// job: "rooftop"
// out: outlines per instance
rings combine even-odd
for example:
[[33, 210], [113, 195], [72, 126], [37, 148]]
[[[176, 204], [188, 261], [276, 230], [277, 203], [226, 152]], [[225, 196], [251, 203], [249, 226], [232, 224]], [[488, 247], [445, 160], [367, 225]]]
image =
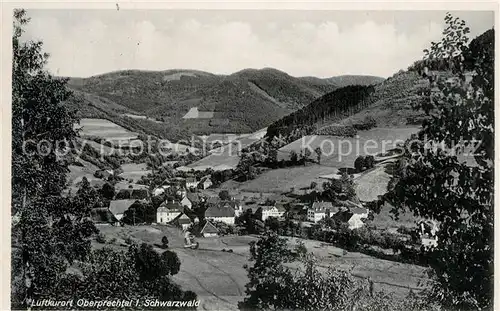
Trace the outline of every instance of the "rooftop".
[[235, 212], [234, 208], [233, 208], [228, 205], [211, 205], [205, 212], [205, 217], [233, 217], [235, 216]]
[[137, 200], [131, 199], [126, 199], [122, 200], [116, 200], [110, 201], [109, 210], [115, 215], [119, 214], [123, 214], [126, 210], [128, 210], [130, 206], [136, 202], [137, 202]]

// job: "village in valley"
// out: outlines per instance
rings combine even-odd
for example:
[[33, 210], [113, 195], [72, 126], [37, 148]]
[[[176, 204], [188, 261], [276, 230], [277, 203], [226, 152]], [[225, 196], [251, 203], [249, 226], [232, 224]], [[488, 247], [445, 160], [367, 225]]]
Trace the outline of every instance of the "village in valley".
[[[33, 10], [34, 27], [26, 10], [14, 10], [13, 54], [11, 307], [22, 310], [63, 301], [83, 309], [98, 301], [107, 306], [118, 301], [133, 301], [147, 310], [151, 303], [185, 303], [189, 310], [415, 310], [490, 310], [493, 305], [493, 81], [494, 39], [493, 12], [460, 12], [473, 21], [474, 31], [460, 18], [446, 12], [322, 12], [316, 22], [304, 22], [318, 13], [241, 11], [187, 12], [166, 18], [167, 10], [138, 14], [133, 9], [112, 16], [107, 12], [71, 13]], [[65, 24], [79, 14], [88, 14], [98, 38], [80, 43], [104, 54], [103, 46], [114, 51], [97, 69], [92, 62], [101, 60], [101, 54], [80, 66], [70, 65], [64, 74], [51, 64], [36, 38], [43, 20]], [[188, 62], [206, 69], [174, 69], [185, 54], [204, 52]], [[396, 48], [381, 46], [370, 31], [381, 31]], [[148, 62], [148, 70], [122, 69], [141, 59]], [[258, 55], [257, 62], [248, 62], [257, 46], [276, 56]], [[288, 63], [290, 73], [263, 65]], [[184, 42], [161, 53], [157, 44]], [[125, 54], [132, 48], [131, 59], [107, 65]], [[330, 14], [347, 25], [345, 29], [330, 20]], [[399, 33], [398, 17], [401, 25], [416, 23]], [[276, 26], [281, 14], [290, 20]], [[219, 67], [210, 67], [207, 59], [218, 61]], [[333, 35], [338, 42], [322, 44]], [[346, 73], [369, 72], [372, 65], [374, 75]], [[74, 33], [88, 28], [86, 21]], [[213, 44], [213, 51], [200, 47]], [[248, 68], [258, 62], [263, 68]], [[225, 21], [229, 14], [236, 22]]]

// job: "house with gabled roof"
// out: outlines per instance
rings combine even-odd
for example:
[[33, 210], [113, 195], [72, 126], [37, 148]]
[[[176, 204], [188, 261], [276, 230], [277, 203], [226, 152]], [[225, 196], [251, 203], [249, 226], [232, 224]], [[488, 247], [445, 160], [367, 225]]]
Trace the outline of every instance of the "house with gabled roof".
[[212, 222], [211, 222], [207, 220], [198, 234], [204, 237], [214, 237], [218, 236], [219, 232], [219, 231]]
[[352, 215], [349, 219], [348, 221], [349, 229], [354, 229], [361, 228], [364, 224], [364, 220], [365, 220], [369, 217], [369, 212], [367, 208], [361, 207], [354, 207], [349, 209], [349, 211]]
[[211, 180], [211, 176], [209, 175], [205, 176], [198, 182], [197, 188], [200, 189], [206, 189], [210, 188], [213, 184]]
[[285, 212], [285, 209], [280, 205], [275, 205], [271, 206], [262, 206], [262, 219], [260, 220], [264, 221], [268, 218], [270, 217], [279, 218], [283, 216]]
[[157, 223], [164, 224], [169, 223], [173, 220], [183, 212], [183, 208], [181, 204], [177, 201], [173, 200], [163, 202], [158, 208], [157, 211]]
[[190, 218], [184, 213], [181, 213], [171, 221], [172, 224], [176, 226], [181, 228], [182, 230], [186, 230], [191, 226], [192, 222]]
[[307, 212], [307, 220], [315, 223], [324, 218], [328, 216], [328, 217], [337, 213], [339, 209], [337, 208], [339, 207], [334, 207], [332, 203], [330, 202], [314, 202]]
[[114, 200], [110, 201], [109, 210], [114, 216], [118, 221], [119, 221], [123, 218], [124, 214], [134, 203], [138, 202], [138, 200], [130, 199], [124, 199], [122, 200]]
[[208, 220], [218, 221], [223, 222], [230, 225], [234, 225], [235, 219], [235, 209], [229, 204], [219, 203], [217, 204], [211, 204], [207, 209], [205, 212], [205, 218]]

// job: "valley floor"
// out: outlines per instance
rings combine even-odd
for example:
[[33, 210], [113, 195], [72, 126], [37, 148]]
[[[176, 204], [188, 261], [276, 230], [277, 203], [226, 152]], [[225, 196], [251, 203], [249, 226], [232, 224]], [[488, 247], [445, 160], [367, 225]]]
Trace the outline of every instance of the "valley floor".
[[[183, 248], [183, 235], [179, 229], [168, 226], [153, 225], [149, 226], [127, 226], [123, 227], [103, 226], [98, 227], [108, 242], [104, 244], [93, 243], [96, 248], [108, 246], [117, 249], [126, 250], [125, 238], [129, 237], [139, 243], [143, 242], [155, 245], [158, 251], [163, 251], [159, 247], [163, 235], [168, 237], [170, 250], [176, 252], [181, 262], [181, 267], [179, 273], [173, 277], [174, 281], [185, 289], [195, 291], [201, 301], [200, 308], [204, 310], [236, 310], [238, 302], [243, 300], [245, 296], [245, 286], [248, 281], [247, 273], [242, 266], [249, 263], [249, 242], [257, 239], [257, 236], [228, 236], [213, 238], [199, 238], [200, 249], [196, 250], [187, 249]], [[396, 297], [403, 298], [408, 292], [410, 288], [417, 291], [423, 288], [420, 283], [427, 280], [426, 275], [426, 269], [422, 267], [379, 259], [355, 252], [344, 254], [343, 250], [321, 242], [309, 240], [303, 240], [307, 249], [319, 258], [319, 264], [321, 268], [334, 267], [351, 271], [355, 277], [370, 278], [375, 282], [375, 290], [381, 290], [393, 293]], [[289, 237], [290, 244], [295, 244], [297, 240]], [[232, 253], [223, 251], [231, 249]]]

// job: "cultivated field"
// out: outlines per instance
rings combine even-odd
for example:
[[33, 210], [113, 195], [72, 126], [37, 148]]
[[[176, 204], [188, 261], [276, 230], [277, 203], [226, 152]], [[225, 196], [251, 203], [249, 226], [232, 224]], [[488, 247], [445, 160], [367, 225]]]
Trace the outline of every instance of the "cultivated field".
[[102, 119], [84, 118], [80, 120], [80, 124], [75, 126], [82, 129], [81, 134], [83, 136], [94, 136], [101, 137], [108, 140], [113, 141], [121, 141], [132, 140], [137, 139], [138, 135], [137, 133], [129, 131], [122, 127], [108, 120]]
[[[106, 240], [116, 239], [113, 243], [106, 245], [118, 249], [126, 250], [125, 239], [129, 237], [138, 242], [144, 242], [152, 244], [161, 244], [161, 239], [165, 234], [169, 240], [170, 249], [177, 253], [181, 262], [180, 272], [174, 276], [174, 280], [185, 289], [195, 291], [201, 301], [201, 309], [210, 310], [236, 310], [238, 301], [244, 300], [245, 292], [245, 286], [248, 281], [247, 274], [242, 265], [249, 264], [249, 248], [248, 243], [257, 238], [250, 236], [232, 236], [217, 238], [199, 238], [200, 249], [196, 250], [184, 249], [182, 233], [179, 229], [167, 226], [127, 226], [123, 227], [99, 226], [101, 232], [106, 236]], [[421, 267], [378, 259], [358, 253], [348, 253], [344, 255], [343, 250], [316, 241], [304, 240], [307, 249], [319, 257], [319, 264], [323, 267], [334, 266], [340, 269], [351, 270], [355, 277], [370, 278], [375, 282], [375, 290], [390, 291], [401, 297], [407, 294], [410, 288], [420, 289], [419, 281], [426, 280], [425, 269]], [[233, 249], [232, 253], [221, 251], [224, 249]], [[94, 243], [95, 247], [104, 247], [105, 245]], [[291, 238], [289, 243], [294, 244], [296, 240]]]
[[[208, 141], [209, 139], [222, 138], [226, 137], [227, 139], [231, 138], [231, 142], [221, 147], [211, 150], [209, 155], [198, 161], [191, 164], [186, 167], [180, 168], [187, 171], [192, 169], [202, 171], [211, 168], [216, 171], [220, 170], [235, 169], [240, 159], [239, 152], [242, 149], [261, 139], [266, 132], [266, 129], [262, 129], [253, 133], [240, 135], [230, 134], [213, 134], [205, 137]], [[223, 135], [235, 135], [233, 136], [221, 136]]]

